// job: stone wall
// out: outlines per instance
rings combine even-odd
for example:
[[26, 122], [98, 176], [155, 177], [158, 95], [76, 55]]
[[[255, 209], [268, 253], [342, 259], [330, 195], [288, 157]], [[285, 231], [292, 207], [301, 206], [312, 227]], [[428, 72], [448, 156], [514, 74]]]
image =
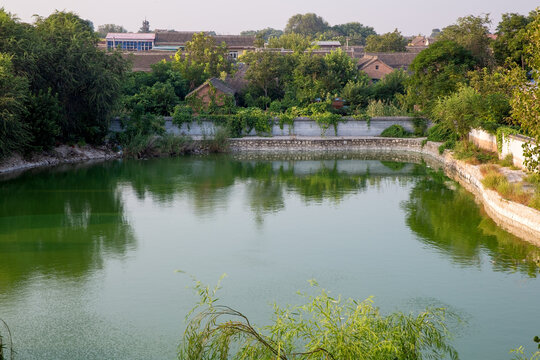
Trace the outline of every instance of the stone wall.
[[421, 151], [423, 138], [417, 138], [410, 139], [390, 138], [368, 137], [330, 137], [326, 138], [320, 137], [243, 137], [245, 138], [230, 139], [230, 148], [232, 152], [254, 151], [263, 152], [272, 152], [333, 151], [381, 150], [382, 151], [388, 150], [411, 151], [417, 152]]
[[[379, 136], [385, 129], [394, 124], [402, 125], [409, 132], [414, 132], [413, 118], [407, 117], [376, 117], [369, 121], [349, 120], [345, 122], [339, 122], [337, 129], [337, 136]], [[305, 136], [310, 137], [320, 136], [331, 137], [336, 137], [335, 129], [332, 126], [324, 132], [316, 122], [307, 118], [296, 118], [292, 127], [290, 127], [285, 123], [282, 130], [277, 122], [274, 123], [271, 136], [284, 136], [293, 135], [299, 137]], [[216, 127], [215, 122], [203, 120], [199, 122], [195, 121], [190, 124], [182, 124], [181, 128], [175, 125], [170, 117], [165, 117], [165, 128], [168, 133], [179, 135], [183, 134], [195, 137], [207, 135], [210, 136], [215, 133]], [[118, 119], [111, 121], [110, 132], [121, 132], [122, 128]], [[247, 136], [256, 136], [255, 131], [253, 129]]]

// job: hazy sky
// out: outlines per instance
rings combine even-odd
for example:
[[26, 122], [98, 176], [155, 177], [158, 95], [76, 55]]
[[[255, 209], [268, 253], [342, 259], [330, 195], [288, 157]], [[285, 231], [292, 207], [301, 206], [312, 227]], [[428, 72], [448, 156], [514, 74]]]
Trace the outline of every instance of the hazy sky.
[[129, 0], [1, 0], [0, 5], [26, 22], [31, 22], [34, 14], [47, 16], [56, 9], [72, 11], [93, 22], [95, 26], [107, 23], [121, 24], [130, 31], [137, 31], [146, 16], [152, 29], [199, 30], [212, 30], [222, 34], [236, 34], [243, 30], [271, 27], [283, 30], [289, 17], [298, 13], [314, 12], [322, 17], [332, 25], [355, 21], [374, 27], [378, 33], [390, 32], [397, 28], [405, 35], [424, 34], [430, 35], [432, 28], [442, 28], [455, 22], [458, 17], [471, 14], [476, 15], [489, 13], [495, 26], [500, 19], [502, 13], [511, 12], [526, 14], [540, 4], [538, 0], [372, 0], [343, 0], [339, 1], [321, 0], [203, 0], [149, 0], [143, 1]]

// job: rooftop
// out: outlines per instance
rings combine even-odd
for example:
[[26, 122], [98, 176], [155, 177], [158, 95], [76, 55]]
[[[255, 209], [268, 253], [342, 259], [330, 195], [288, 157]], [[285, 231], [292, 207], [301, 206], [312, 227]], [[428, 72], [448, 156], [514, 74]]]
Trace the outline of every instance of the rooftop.
[[155, 39], [156, 35], [155, 33], [108, 33], [106, 37], [107, 40], [143, 40], [147, 41]]

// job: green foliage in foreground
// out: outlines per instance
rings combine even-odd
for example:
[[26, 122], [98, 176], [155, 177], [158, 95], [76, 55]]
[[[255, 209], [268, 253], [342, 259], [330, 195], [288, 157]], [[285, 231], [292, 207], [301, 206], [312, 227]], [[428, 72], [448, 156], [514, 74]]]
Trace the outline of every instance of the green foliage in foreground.
[[201, 298], [199, 306], [203, 309], [191, 316], [178, 353], [179, 359], [201, 360], [206, 359], [356, 359], [429, 359], [458, 358], [457, 351], [448, 343], [449, 337], [447, 322], [453, 315], [441, 308], [426, 309], [418, 315], [406, 314], [398, 312], [384, 315], [373, 304], [372, 297], [360, 302], [351, 299], [333, 298], [328, 291], [322, 290], [317, 296], [302, 295], [306, 301], [305, 305], [282, 307], [274, 304], [274, 318], [271, 325], [259, 329], [255, 328], [243, 314], [227, 306], [217, 305], [215, 294], [218, 288], [210, 289], [197, 282], [196, 288]]

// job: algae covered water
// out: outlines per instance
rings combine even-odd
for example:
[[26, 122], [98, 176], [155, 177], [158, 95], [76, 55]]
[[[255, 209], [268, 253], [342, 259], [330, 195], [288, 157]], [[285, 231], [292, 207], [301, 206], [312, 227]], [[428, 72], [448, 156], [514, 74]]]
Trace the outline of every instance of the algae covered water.
[[454, 343], [462, 359], [510, 359], [509, 350], [522, 345], [532, 352], [532, 338], [540, 333], [540, 250], [503, 231], [484, 215], [469, 193], [415, 156], [367, 153], [351, 155], [259, 155], [190, 157], [141, 161], [119, 161], [36, 170], [0, 178], [0, 315], [11, 327], [18, 359], [173, 359], [185, 325], [184, 317], [197, 301], [190, 278], [179, 269], [212, 286], [224, 272], [228, 275], [219, 294], [220, 302], [242, 311], [259, 326], [269, 322], [274, 301], [282, 305], [302, 302], [296, 291], [310, 291], [307, 280], [314, 279], [333, 294], [361, 299], [373, 296], [381, 311], [417, 311], [427, 306], [446, 306], [465, 321], [454, 325]]

